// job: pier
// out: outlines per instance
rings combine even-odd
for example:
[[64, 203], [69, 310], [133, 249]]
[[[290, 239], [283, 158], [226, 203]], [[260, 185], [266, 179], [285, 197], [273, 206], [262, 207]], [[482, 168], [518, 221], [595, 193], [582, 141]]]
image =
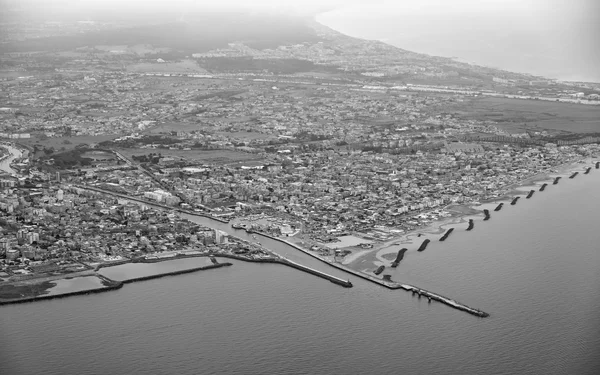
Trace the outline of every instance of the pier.
[[511, 204], [512, 205], [516, 205], [517, 201], [519, 200], [520, 196], [515, 197], [512, 201]]
[[453, 232], [454, 228], [451, 228], [447, 230], [445, 234], [441, 237], [439, 241], [445, 241], [449, 235]]
[[549, 185], [546, 183], [544, 183], [540, 188], [539, 190], [540, 192], [545, 190], [545, 188]]
[[578, 173], [577, 171], [573, 173], [569, 178], [572, 179], [574, 178], [578, 175], [579, 171]]
[[[375, 277], [349, 268], [339, 264], [330, 262], [324, 259], [304, 248], [286, 240], [268, 235], [266, 237], [285, 243], [314, 258], [335, 268], [371, 282], [375, 283], [391, 290], [402, 289], [423, 295], [427, 297], [462, 311], [465, 311], [473, 315], [481, 317], [488, 317], [489, 314], [474, 308], [469, 307], [449, 298], [413, 286], [392, 281], [390, 276], [385, 275], [383, 279], [379, 279]], [[426, 239], [421, 246], [424, 249], [431, 240]], [[336, 278], [338, 280], [343, 281], [342, 279]]]
[[530, 190], [530, 191], [526, 197], [528, 199], [532, 197], [535, 192], [535, 190]]
[[559, 177], [556, 177], [553, 183], [554, 185], [558, 184], [558, 183], [561, 178], [561, 176], [557, 176]]
[[493, 210], [496, 211], [500, 211], [502, 209], [503, 205], [503, 203], [501, 203]]
[[417, 294], [419, 298], [423, 296], [427, 297], [429, 300], [435, 300], [455, 308], [466, 312], [473, 315], [480, 317], [489, 317], [489, 314], [480, 310], [473, 308], [446, 297], [440, 295], [411, 285], [403, 284], [402, 288], [406, 290], [411, 291], [413, 295]]

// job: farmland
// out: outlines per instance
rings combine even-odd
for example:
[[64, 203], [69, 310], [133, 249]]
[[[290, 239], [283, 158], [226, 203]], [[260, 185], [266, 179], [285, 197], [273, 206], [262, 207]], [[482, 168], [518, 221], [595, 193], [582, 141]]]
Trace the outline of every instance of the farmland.
[[546, 130], [553, 133], [595, 133], [600, 132], [600, 107], [588, 105], [560, 103], [545, 101], [498, 98], [476, 98], [452, 105], [448, 108], [462, 118], [469, 119], [496, 121], [499, 127], [513, 133], [527, 131], [537, 131]]
[[130, 148], [117, 150], [121, 153], [130, 158], [134, 155], [138, 156], [143, 155], [147, 155], [153, 153], [157, 154], [159, 153], [164, 157], [172, 157], [176, 159], [181, 159], [189, 162], [201, 164], [226, 165], [232, 166], [241, 165], [248, 163], [255, 164], [255, 162], [260, 162], [264, 160], [262, 156], [259, 155], [230, 150], [191, 150], [151, 149], [135, 149]]

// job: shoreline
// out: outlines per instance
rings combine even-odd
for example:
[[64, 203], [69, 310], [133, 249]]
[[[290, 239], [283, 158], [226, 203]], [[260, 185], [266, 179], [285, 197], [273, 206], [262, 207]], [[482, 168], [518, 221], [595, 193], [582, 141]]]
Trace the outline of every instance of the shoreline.
[[[228, 262], [226, 263], [219, 263], [187, 269], [167, 272], [144, 276], [118, 281], [109, 278], [99, 273], [94, 273], [93, 276], [99, 278], [104, 285], [103, 287], [93, 288], [83, 290], [73, 291], [56, 294], [42, 294], [28, 297], [12, 299], [0, 299], [0, 306], [4, 305], [26, 303], [67, 297], [86, 294], [92, 294], [110, 291], [122, 288], [124, 286], [122, 285], [143, 281], [182, 274], [191, 273], [199, 271], [231, 266], [232, 264]], [[70, 277], [64, 277], [56, 280], [67, 279], [77, 279]], [[87, 276], [80, 276], [83, 277], [88, 277], [93, 275], [89, 275]], [[127, 264], [128, 263], [123, 263], [119, 265]]]
[[5, 305], [16, 304], [40, 301], [86, 294], [94, 294], [119, 289], [127, 284], [200, 271], [225, 267], [232, 266], [231, 262], [209, 264], [209, 265], [143, 276], [117, 281], [96, 272], [100, 269], [114, 267], [127, 264], [151, 264], [172, 261], [181, 259], [207, 257], [208, 258], [221, 258], [232, 259], [246, 262], [257, 263], [281, 264], [316, 276], [327, 280], [335, 284], [348, 288], [353, 286], [351, 282], [336, 277], [323, 272], [294, 262], [284, 258], [282, 259], [277, 257], [256, 259], [230, 254], [179, 254], [172, 257], [149, 259], [143, 258], [122, 260], [111, 263], [104, 263], [95, 266], [92, 274], [75, 277], [70, 276], [62, 277], [57, 277], [56, 280], [69, 279], [75, 279], [79, 277], [88, 277], [93, 276], [98, 278], [107, 285], [101, 287], [55, 294], [42, 294], [34, 296], [14, 299], [0, 299], [0, 306]]

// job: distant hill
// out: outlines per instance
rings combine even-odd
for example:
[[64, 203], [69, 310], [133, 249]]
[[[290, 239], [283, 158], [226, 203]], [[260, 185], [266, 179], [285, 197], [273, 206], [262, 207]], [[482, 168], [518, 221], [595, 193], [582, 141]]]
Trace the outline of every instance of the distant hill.
[[[288, 74], [302, 72], [313, 72], [323, 74], [335, 73], [356, 75], [372, 81], [380, 80], [416, 83], [429, 83], [488, 87], [494, 77], [527, 81], [535, 77], [462, 63], [451, 59], [410, 52], [378, 41], [371, 41], [350, 37], [308, 19], [272, 14], [257, 14], [224, 12], [168, 13], [158, 18], [154, 15], [146, 17], [142, 12], [128, 19], [124, 14], [111, 18], [103, 11], [88, 16], [87, 25], [103, 25], [97, 30], [78, 32], [75, 15], [69, 15], [66, 20], [70, 26], [58, 30], [74, 30], [63, 35], [29, 38], [0, 44], [0, 53], [45, 51], [50, 52], [70, 51], [83, 47], [122, 45], [148, 45], [158, 49], [168, 48], [169, 51], [144, 56], [150, 58], [175, 61], [193, 56], [201, 68], [211, 72], [269, 72], [277, 74]], [[130, 61], [126, 63], [127, 56], [118, 56], [127, 64], [138, 60], [140, 55], [130, 54]], [[107, 19], [118, 19], [113, 26], [106, 28]], [[31, 29], [31, 22], [24, 20], [23, 24]], [[38, 34], [43, 35], [45, 25], [40, 27]]]
[[251, 47], [259, 49], [289, 44], [305, 42], [317, 42], [318, 38], [310, 27], [303, 20], [289, 17], [278, 16], [254, 15], [239, 13], [206, 13], [190, 16], [186, 16], [184, 21], [178, 21], [130, 27], [120, 27], [110, 30], [106, 30], [69, 35], [45, 37], [25, 40], [0, 45], [0, 53], [13, 52], [56, 51], [64, 51], [86, 46], [101, 45], [121, 45], [150, 44], [156, 47], [166, 47], [189, 54], [208, 51], [215, 48], [226, 47], [229, 42], [240, 41]]

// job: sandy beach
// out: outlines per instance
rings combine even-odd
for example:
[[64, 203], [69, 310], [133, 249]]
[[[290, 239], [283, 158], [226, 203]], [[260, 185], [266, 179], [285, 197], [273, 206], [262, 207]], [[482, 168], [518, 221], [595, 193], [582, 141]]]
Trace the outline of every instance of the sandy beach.
[[[504, 188], [502, 194], [495, 198], [480, 201], [479, 204], [450, 204], [443, 209], [453, 215], [431, 223], [421, 228], [403, 234], [386, 241], [373, 243], [373, 248], [366, 250], [362, 249], [358, 250], [351, 248], [346, 248], [353, 251], [342, 260], [342, 264], [354, 270], [364, 272], [374, 277], [373, 270], [382, 265], [390, 267], [400, 249], [407, 248], [407, 255], [416, 252], [419, 245], [426, 239], [437, 241], [443, 232], [452, 227], [459, 229], [467, 228], [469, 219], [483, 216], [483, 209], [494, 203], [509, 202], [514, 196], [526, 194], [533, 186], [539, 186], [545, 182], [550, 183], [556, 176], [566, 177], [575, 171], [584, 171], [586, 167], [593, 166], [592, 162], [596, 158], [588, 158], [584, 163], [578, 162], [570, 162], [525, 178]], [[383, 274], [375, 277], [381, 278]]]

